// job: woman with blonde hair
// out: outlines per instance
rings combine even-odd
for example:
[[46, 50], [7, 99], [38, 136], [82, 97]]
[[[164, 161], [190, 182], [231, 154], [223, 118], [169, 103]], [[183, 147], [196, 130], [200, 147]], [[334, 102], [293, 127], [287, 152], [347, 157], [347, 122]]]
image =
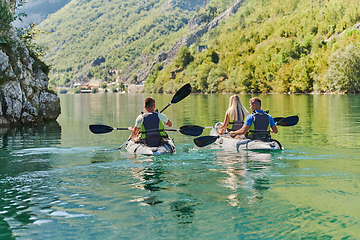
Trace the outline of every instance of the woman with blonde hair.
[[229, 106], [225, 114], [225, 118], [223, 123], [219, 125], [219, 127], [218, 132], [223, 135], [226, 130], [231, 131], [235, 131], [239, 129], [243, 126], [244, 120], [249, 113], [246, 108], [242, 105], [242, 103], [240, 99], [237, 95], [232, 95], [229, 100]]

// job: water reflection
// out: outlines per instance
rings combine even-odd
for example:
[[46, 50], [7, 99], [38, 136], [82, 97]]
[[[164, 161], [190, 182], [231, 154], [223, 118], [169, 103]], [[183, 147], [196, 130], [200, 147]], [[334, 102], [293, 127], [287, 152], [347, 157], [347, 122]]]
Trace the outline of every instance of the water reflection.
[[[151, 206], [159, 204], [163, 202], [162, 200], [158, 200], [158, 198], [155, 194], [157, 191], [164, 190], [164, 188], [158, 185], [163, 182], [164, 173], [162, 167], [152, 161], [156, 161], [156, 158], [152, 159], [145, 158], [141, 159], [135, 161], [135, 163], [145, 164], [143, 165], [137, 165], [140, 167], [136, 167], [131, 168], [131, 173], [136, 180], [140, 181], [136, 183], [135, 182], [134, 187], [142, 189], [147, 191], [150, 196], [141, 197], [137, 197], [132, 201], [139, 202], [143, 205], [147, 205]], [[150, 166], [146, 166], [147, 163], [150, 163]]]
[[[188, 181], [191, 181], [174, 162], [174, 157], [168, 156], [170, 157], [164, 157], [140, 158], [134, 159], [132, 163], [137, 165], [136, 167], [132, 167], [131, 170], [132, 177], [138, 181], [132, 185], [135, 188], [140, 189], [145, 191], [145, 193], [137, 196], [134, 196], [131, 202], [137, 202], [141, 206], [147, 206], [156, 207], [156, 209], [165, 208], [169, 209], [174, 213], [174, 217], [179, 225], [186, 226], [192, 223], [195, 213], [195, 208], [199, 203], [187, 189], [191, 187]], [[168, 158], [172, 161], [168, 162]]]
[[245, 205], [258, 203], [261, 201], [263, 192], [270, 189], [270, 183], [268, 173], [271, 167], [272, 155], [271, 153], [264, 153], [248, 151], [235, 152], [231, 151], [224, 151], [218, 156], [219, 162], [224, 168], [224, 172], [228, 175], [223, 181], [225, 186], [231, 189], [233, 193], [228, 196], [228, 200], [230, 205], [239, 207]]
[[195, 214], [195, 206], [199, 204], [198, 203], [189, 199], [182, 199], [180, 200], [171, 202], [170, 205], [170, 210], [172, 210], [175, 214], [179, 225], [186, 226], [193, 223], [193, 219]]
[[49, 122], [42, 125], [30, 126], [25, 126], [16, 128], [12, 127], [0, 128], [0, 142], [1, 146], [0, 153], [0, 181], [1, 185], [0, 198], [0, 239], [9, 239], [14, 238], [12, 231], [15, 225], [17, 229], [26, 228], [26, 225], [35, 221], [34, 214], [30, 209], [35, 205], [36, 199], [39, 198], [38, 193], [40, 188], [46, 188], [47, 174], [41, 175], [31, 172], [44, 172], [52, 168], [51, 160], [52, 161], [51, 147], [60, 143], [61, 135], [61, 126], [56, 122]]
[[[358, 234], [358, 183], [359, 175], [358, 146], [360, 142], [360, 96], [261, 95], [266, 109], [275, 117], [299, 115], [301, 120], [297, 125], [289, 128], [282, 127], [276, 137], [287, 149], [281, 153], [230, 152], [211, 148], [194, 149], [192, 138], [176, 133], [171, 134], [176, 140], [177, 154], [160, 158], [135, 157], [124, 150], [111, 152], [97, 152], [92, 149], [117, 148], [128, 136], [128, 132], [118, 131], [102, 135], [94, 135], [88, 129], [89, 124], [99, 123], [119, 127], [131, 126], [143, 104], [144, 95], [62, 95], [63, 113], [53, 128], [46, 124], [28, 128], [14, 129], [0, 128], [0, 239], [28, 238], [59, 239], [112, 239], [116, 238], [131, 239], [193, 239], [203, 238], [218, 239], [280, 239], [319, 238], [323, 236], [336, 239], [348, 238], [355, 239]], [[191, 95], [181, 102], [168, 108], [165, 113], [173, 120], [175, 129], [188, 124], [207, 126], [222, 120], [228, 105], [229, 95]], [[171, 100], [172, 95], [156, 95], [157, 105], [164, 106]], [[242, 102], [246, 102], [252, 95], [241, 95]], [[210, 132], [206, 129], [204, 135]]]
[[114, 150], [114, 154], [110, 153], [110, 151], [93, 151], [93, 153], [90, 157], [90, 162], [93, 163], [103, 163], [115, 161], [118, 157], [119, 156], [114, 157], [114, 155], [118, 155], [119, 153], [119, 151], [118, 150]]
[[61, 134], [61, 126], [55, 121], [54, 121], [43, 124], [31, 126], [13, 127], [4, 127], [0, 128], [0, 138], [1, 150], [5, 150], [22, 149], [32, 147], [42, 146], [47, 146], [56, 144], [60, 144]]

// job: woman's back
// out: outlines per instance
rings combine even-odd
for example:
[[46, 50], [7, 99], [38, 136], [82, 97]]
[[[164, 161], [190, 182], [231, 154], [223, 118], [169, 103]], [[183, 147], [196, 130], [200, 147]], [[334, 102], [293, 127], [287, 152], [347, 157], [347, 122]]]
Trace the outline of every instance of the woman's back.
[[226, 125], [229, 131], [234, 131], [241, 128], [243, 125], [244, 120], [249, 113], [246, 109], [242, 104], [240, 98], [236, 95], [234, 95], [230, 97], [229, 102], [229, 107], [227, 111], [226, 110], [225, 119], [223, 124], [221, 127], [224, 129], [220, 132], [225, 132]]

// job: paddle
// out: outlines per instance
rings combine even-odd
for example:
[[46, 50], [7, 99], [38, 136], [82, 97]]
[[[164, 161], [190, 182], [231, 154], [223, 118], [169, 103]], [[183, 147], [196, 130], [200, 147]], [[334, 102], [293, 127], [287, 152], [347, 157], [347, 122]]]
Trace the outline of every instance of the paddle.
[[[161, 113], [172, 104], [174, 104], [182, 100], [186, 97], [191, 93], [191, 85], [188, 83], [187, 83], [176, 92], [172, 99], [170, 103], [169, 103], [159, 112]], [[119, 148], [119, 150], [128, 143], [131, 139], [131, 137], [129, 137], [126, 142], [122, 144]]]
[[180, 127], [180, 131], [183, 131], [180, 133], [186, 134], [184, 135], [194, 136], [198, 136], [202, 134], [203, 130], [204, 129], [211, 128], [213, 127], [203, 127], [195, 125], [187, 125]]
[[217, 139], [222, 137], [231, 136], [230, 134], [223, 134], [225, 135], [211, 136], [204, 136], [197, 138], [193, 140], [196, 146], [201, 147], [203, 147], [211, 144], [215, 142]]
[[[203, 147], [215, 142], [218, 138], [222, 137], [229, 136], [229, 134], [224, 134], [226, 135], [212, 136], [205, 136], [199, 137], [195, 139], [194, 140], [195, 145], [199, 147]], [[299, 120], [299, 117], [297, 116], [290, 116], [292, 117], [288, 117], [282, 118], [276, 122], [276, 125], [281, 126], [293, 126], [297, 124]]]
[[293, 126], [297, 124], [299, 120], [299, 117], [297, 116], [289, 116], [291, 117], [279, 118], [281, 119], [277, 118], [274, 118], [276, 125], [281, 126]]
[[99, 134], [108, 133], [114, 130], [128, 130], [128, 128], [114, 128], [109, 126], [103, 125], [89, 125], [89, 128], [91, 132], [95, 134]]
[[275, 122], [275, 123], [279, 121], [285, 117], [276, 117], [278, 118], [273, 118]]
[[196, 146], [201, 147], [203, 147], [211, 144], [215, 142], [218, 138], [223, 137], [229, 136], [229, 134], [224, 134], [226, 135], [210, 136], [205, 136], [199, 137], [193, 140]]
[[188, 83], [187, 83], [176, 92], [172, 99], [170, 103], [169, 103], [159, 112], [161, 113], [166, 109], [172, 104], [174, 104], [182, 100], [186, 97], [191, 93], [191, 89], [192, 89], [190, 84]]
[[[187, 83], [176, 92], [171, 101], [171, 102], [167, 104], [167, 106], [163, 108], [160, 112], [161, 113], [168, 107], [172, 104], [174, 104], [182, 100], [186, 97], [191, 93], [191, 85], [188, 83]], [[89, 127], [92, 132], [96, 134], [107, 133], [112, 131], [113, 130], [125, 130], [125, 128], [113, 128], [108, 126], [102, 125], [90, 125]], [[128, 143], [131, 139], [130, 137], [117, 149], [119, 150]], [[186, 132], [191, 133], [191, 131], [189, 130], [187, 131], [183, 130], [183, 132]], [[127, 127], [126, 130], [128, 130]]]
[[[114, 130], [128, 130], [128, 128], [114, 128], [110, 126], [104, 125], [89, 125], [89, 128], [92, 133], [97, 134], [101, 134], [108, 133]], [[198, 136], [202, 134], [200, 133], [199, 135], [199, 129], [200, 129], [202, 133], [202, 127], [198, 127], [196, 128], [187, 126], [183, 126], [179, 129], [163, 129], [166, 131], [178, 131], [183, 134], [185, 135], [194, 136]], [[147, 130], [150, 132], [151, 132], [151, 130]], [[159, 131], [157, 128], [156, 131]]]

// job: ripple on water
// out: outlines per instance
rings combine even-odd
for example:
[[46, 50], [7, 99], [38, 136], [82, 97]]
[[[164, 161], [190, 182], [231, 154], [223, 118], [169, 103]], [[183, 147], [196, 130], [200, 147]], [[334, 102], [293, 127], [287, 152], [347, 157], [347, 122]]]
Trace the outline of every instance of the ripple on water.
[[[327, 235], [336, 239], [354, 235], [355, 228], [359, 222], [341, 203], [357, 206], [357, 192], [338, 184], [339, 180], [356, 180], [350, 176], [323, 167], [338, 157], [332, 152], [315, 151], [313, 155], [305, 149], [289, 149], [279, 153], [232, 152], [217, 148], [195, 148], [192, 143], [178, 146], [176, 154], [156, 157], [133, 156], [123, 151], [102, 153], [83, 148], [76, 148], [55, 150], [51, 148], [37, 153], [33, 151], [20, 151], [13, 155], [25, 159], [32, 156], [56, 161], [47, 169], [23, 172], [19, 174], [5, 177], [0, 180], [8, 188], [4, 192], [4, 205], [0, 212], [19, 237], [21, 231], [43, 236], [47, 238], [77, 236], [75, 237], [96, 236], [101, 232], [104, 238], [116, 236], [145, 238], [175, 236], [182, 238], [205, 238], [220, 239], [224, 237], [238, 239], [245, 238], [270, 239], [308, 238]], [[67, 230], [60, 233], [52, 230], [59, 226]], [[55, 155], [54, 159], [43, 157], [45, 155]], [[28, 230], [20, 229], [20, 225], [27, 226]], [[341, 199], [339, 203], [334, 204], [334, 199]], [[340, 208], [331, 211], [327, 209], [332, 207]]]
[[51, 223], [52, 221], [53, 220], [40, 219], [42, 220], [37, 220], [32, 223], [35, 225], [42, 225], [47, 223]]
[[49, 214], [49, 216], [53, 217], [57, 217], [72, 218], [85, 217], [89, 217], [93, 215], [87, 214], [75, 214], [69, 213], [66, 211], [55, 211]]

